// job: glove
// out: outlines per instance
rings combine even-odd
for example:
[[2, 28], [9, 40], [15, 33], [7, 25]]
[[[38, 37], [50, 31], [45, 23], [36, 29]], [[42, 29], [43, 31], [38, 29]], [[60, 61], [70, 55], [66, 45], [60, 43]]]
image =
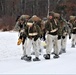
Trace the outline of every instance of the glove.
[[18, 39], [17, 45], [20, 45], [22, 41], [22, 39]]
[[60, 36], [59, 34], [57, 39], [60, 40], [61, 38], [61, 34]]
[[35, 42], [38, 38], [38, 36], [35, 36], [34, 39]]
[[22, 37], [26, 39], [26, 35], [22, 35], [24, 36]]
[[65, 36], [62, 36], [63, 39], [65, 39]]
[[71, 39], [71, 36], [69, 36], [69, 39]]

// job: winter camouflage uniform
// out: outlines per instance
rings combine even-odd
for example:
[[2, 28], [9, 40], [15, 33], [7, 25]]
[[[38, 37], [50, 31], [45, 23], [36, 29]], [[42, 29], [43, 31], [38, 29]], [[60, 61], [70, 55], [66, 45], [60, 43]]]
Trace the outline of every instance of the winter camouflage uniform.
[[[26, 47], [27, 41], [26, 43], [27, 39], [26, 41], [27, 36], [25, 31], [24, 30], [26, 29], [24, 29], [26, 26], [27, 21], [26, 18], [27, 18], [26, 15], [22, 15], [18, 20], [16, 23], [15, 28], [15, 30], [19, 31], [19, 36], [17, 44], [20, 45], [22, 42], [23, 55], [21, 58], [23, 61], [23, 58], [27, 56], [26, 53]], [[28, 19], [29, 19], [29, 18], [28, 17]]]
[[61, 45], [61, 49], [60, 54], [63, 53], [67, 52], [66, 51], [66, 48], [67, 36], [69, 32], [68, 29], [69, 29], [68, 25], [64, 20], [61, 24], [62, 28], [62, 32]]
[[27, 57], [27, 58], [24, 59], [27, 61], [31, 61], [31, 47], [33, 44], [33, 48], [35, 53], [35, 58], [32, 60], [37, 61], [41, 60], [39, 58], [39, 54], [38, 41], [39, 37], [40, 39], [41, 34], [41, 30], [39, 26], [34, 24], [34, 22], [30, 20], [27, 22], [27, 25], [25, 29], [25, 32], [27, 32], [27, 38], [28, 36], [27, 41], [26, 49]]
[[[53, 46], [54, 48], [55, 55], [54, 58], [58, 58], [59, 57], [59, 53], [61, 48], [60, 47], [61, 43], [60, 45], [61, 33], [61, 29], [60, 24], [58, 20], [58, 19], [60, 15], [57, 13], [55, 14], [54, 15], [55, 18], [51, 18], [53, 19], [47, 21], [45, 25], [46, 31], [47, 31], [47, 35], [46, 44], [47, 42], [46, 50], [46, 54], [44, 55], [45, 59], [50, 59], [50, 53], [51, 53]], [[56, 16], [56, 14], [57, 14], [57, 15]], [[56, 19], [56, 17], [57, 17], [57, 18]]]
[[73, 27], [72, 28], [72, 47], [75, 47], [76, 39], [76, 16], [70, 16], [70, 23], [71, 23]]
[[[35, 25], [38, 25], [40, 27], [42, 34], [41, 32], [41, 36], [38, 40], [38, 44], [39, 48], [38, 46], [40, 55], [41, 53], [43, 48], [41, 43], [41, 39], [43, 35], [44, 28], [44, 24], [43, 24], [41, 19], [35, 15], [33, 16], [32, 16], [31, 20], [34, 21]], [[33, 51], [32, 54], [35, 54]], [[38, 19], [37, 20], [37, 18], [38, 18]]]

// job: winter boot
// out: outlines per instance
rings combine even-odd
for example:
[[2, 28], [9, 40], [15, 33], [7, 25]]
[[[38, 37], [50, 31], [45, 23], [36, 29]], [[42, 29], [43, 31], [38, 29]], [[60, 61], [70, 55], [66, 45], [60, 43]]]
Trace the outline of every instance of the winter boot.
[[41, 60], [37, 57], [32, 60], [34, 61], [39, 61]]
[[56, 58], [55, 59], [60, 57], [58, 56], [60, 55], [54, 54], [56, 55], [52, 58]]
[[62, 49], [62, 53], [66, 53], [66, 50], [64, 49]]
[[50, 54], [44, 54], [44, 56], [43, 57], [48, 60], [50, 59]]
[[62, 53], [62, 49], [59, 53], [60, 56]]
[[50, 53], [53, 54], [55, 54], [55, 52]]
[[32, 52], [31, 55], [35, 55], [35, 52]]
[[75, 48], [75, 45], [73, 43], [71, 47], [74, 48]]
[[31, 56], [27, 56], [28, 57], [23, 59], [26, 61], [31, 61]]
[[21, 61], [22, 60], [28, 56], [26, 55], [25, 55], [21, 57]]

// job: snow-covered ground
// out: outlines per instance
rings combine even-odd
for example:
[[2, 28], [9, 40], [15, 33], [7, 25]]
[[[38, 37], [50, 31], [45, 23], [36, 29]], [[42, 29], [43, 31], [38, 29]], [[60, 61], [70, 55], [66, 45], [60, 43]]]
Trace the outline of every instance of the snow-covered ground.
[[21, 44], [20, 46], [17, 46], [18, 33], [16, 32], [0, 32], [0, 74], [76, 74], [76, 48], [71, 48], [71, 40], [68, 39], [67, 44], [67, 53], [61, 55], [59, 59], [55, 59], [51, 58], [50, 60], [45, 60], [42, 55], [40, 57], [41, 61], [35, 62], [31, 61], [33, 62], [27, 62], [23, 60], [20, 59], [22, 55], [22, 48]]

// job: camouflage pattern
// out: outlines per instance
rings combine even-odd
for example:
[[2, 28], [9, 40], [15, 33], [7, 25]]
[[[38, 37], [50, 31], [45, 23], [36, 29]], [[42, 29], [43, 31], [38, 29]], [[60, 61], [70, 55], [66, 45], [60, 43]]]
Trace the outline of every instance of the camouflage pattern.
[[72, 23], [72, 28], [71, 32], [75, 34], [76, 34], [76, 21], [74, 20], [70, 20], [71, 25]]
[[[48, 30], [49, 34], [53, 34], [57, 35], [60, 34], [60, 28], [61, 30], [60, 25], [60, 23], [59, 22], [55, 22], [55, 20], [53, 18], [52, 20], [48, 20], [45, 25], [46, 30], [47, 32]], [[55, 29], [57, 29], [56, 32], [50, 32], [51, 31]]]
[[73, 25], [72, 32], [72, 33], [76, 34], [76, 21], [73, 21], [75, 22], [71, 25]]
[[31, 34], [36, 33], [38, 34], [35, 36], [40, 37], [42, 33], [41, 34], [41, 30], [39, 26], [34, 24], [33, 25], [30, 29], [29, 26], [27, 26], [23, 29], [25, 29], [25, 34], [26, 32], [27, 37], [32, 38], [36, 37], [34, 36], [30, 36], [29, 33], [33, 33]]

